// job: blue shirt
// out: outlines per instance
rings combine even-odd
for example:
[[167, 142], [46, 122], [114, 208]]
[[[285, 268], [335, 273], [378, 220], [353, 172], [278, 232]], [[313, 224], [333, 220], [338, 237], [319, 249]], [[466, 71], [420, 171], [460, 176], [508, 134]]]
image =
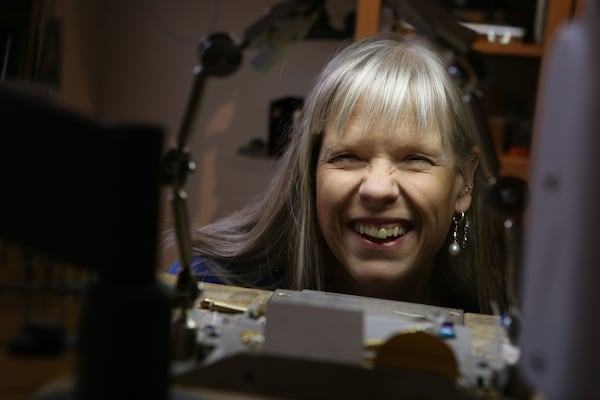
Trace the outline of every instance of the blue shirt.
[[[191, 266], [192, 274], [196, 276], [199, 281], [218, 284], [224, 284], [221, 280], [212, 273], [204, 261], [202, 257], [197, 256], [193, 257]], [[170, 268], [169, 273], [177, 275], [181, 272], [182, 266], [177, 260]]]
[[[194, 256], [192, 260], [191, 269], [192, 275], [195, 275], [198, 281], [219, 284], [225, 284], [225, 282], [213, 273], [205, 262], [205, 258], [201, 256]], [[237, 285], [261, 288], [271, 290], [280, 287], [282, 279], [281, 271], [273, 274], [268, 274], [258, 281], [250, 284], [246, 283], [242, 284], [241, 282]], [[177, 260], [169, 269], [169, 273], [177, 275], [181, 272], [182, 266]], [[227, 283], [235, 285], [237, 283]]]

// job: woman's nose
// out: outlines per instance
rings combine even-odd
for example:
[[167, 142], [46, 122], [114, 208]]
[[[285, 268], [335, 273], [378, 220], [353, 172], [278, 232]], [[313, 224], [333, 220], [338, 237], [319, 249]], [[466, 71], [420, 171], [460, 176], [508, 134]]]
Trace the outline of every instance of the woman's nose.
[[398, 183], [394, 175], [392, 166], [385, 162], [373, 163], [365, 173], [359, 189], [359, 196], [364, 203], [371, 207], [381, 207], [389, 204], [395, 202], [399, 195], [400, 191]]

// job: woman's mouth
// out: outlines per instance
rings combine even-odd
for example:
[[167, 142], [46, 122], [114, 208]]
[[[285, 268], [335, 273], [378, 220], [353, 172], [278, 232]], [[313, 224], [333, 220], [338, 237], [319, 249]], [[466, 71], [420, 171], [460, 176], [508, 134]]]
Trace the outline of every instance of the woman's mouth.
[[353, 226], [354, 231], [367, 238], [372, 239], [385, 240], [394, 239], [403, 236], [407, 231], [407, 227], [397, 224], [393, 224], [377, 225], [362, 223], [355, 223]]

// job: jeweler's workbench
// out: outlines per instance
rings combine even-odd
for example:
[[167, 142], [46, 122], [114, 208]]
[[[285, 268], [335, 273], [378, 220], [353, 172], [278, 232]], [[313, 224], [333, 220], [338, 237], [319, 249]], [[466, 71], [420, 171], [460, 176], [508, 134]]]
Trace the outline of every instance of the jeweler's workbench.
[[[369, 384], [386, 386], [388, 391], [380, 394], [384, 399], [394, 390], [422, 393], [416, 382], [429, 381], [433, 387], [428, 395], [436, 395], [436, 390], [452, 390], [454, 383], [470, 390], [451, 392], [458, 398], [497, 398], [493, 386], [503, 379], [504, 369], [515, 355], [497, 316], [469, 313], [455, 309], [314, 291], [296, 291], [284, 290], [268, 291], [202, 283], [202, 295], [191, 315], [198, 325], [198, 336], [204, 355], [196, 367], [177, 375], [175, 382], [185, 388], [207, 386], [277, 396], [304, 388], [295, 386], [295, 380], [279, 373], [285, 369], [292, 377], [307, 373], [306, 379], [318, 382], [322, 375], [328, 377], [324, 383], [346, 385], [347, 395], [366, 392]], [[396, 369], [393, 378], [386, 375], [389, 367]], [[164, 281], [171, 285], [175, 277], [165, 276]], [[312, 397], [315, 392], [305, 391], [298, 395]], [[242, 375], [253, 377], [250, 381], [245, 378], [236, 379]], [[359, 343], [363, 344], [359, 349], [351, 343]], [[396, 374], [402, 368], [402, 379]], [[357, 386], [354, 381], [364, 382]]]
[[[201, 394], [203, 398], [223, 398], [223, 389], [228, 397], [244, 392], [244, 398], [265, 398], [278, 397], [287, 390], [305, 390], [294, 385], [296, 374], [303, 374], [315, 384], [343, 385], [346, 389], [338, 389], [335, 394], [358, 394], [369, 385], [382, 385], [388, 391], [379, 397], [384, 398], [393, 390], [423, 390], [417, 384], [421, 382], [447, 393], [453, 389], [452, 380], [445, 378], [458, 374], [457, 381], [468, 379], [471, 386], [477, 379], [491, 380], [489, 372], [475, 370], [483, 364], [493, 365], [508, 342], [503, 330], [498, 329], [498, 316], [467, 313], [451, 309], [310, 291], [269, 291], [203, 283], [202, 293], [190, 315], [197, 325], [198, 339], [203, 356], [196, 353], [194, 362], [173, 375], [173, 391], [191, 396]], [[71, 348], [56, 356], [21, 357], [9, 354], [4, 347], [0, 355], [0, 397], [9, 400], [24, 399], [53, 387], [71, 387], [76, 365], [76, 348]], [[377, 352], [396, 331], [404, 342], [394, 346], [437, 348], [441, 342], [448, 343], [457, 361], [450, 360], [450, 352], [433, 354], [435, 363], [397, 363], [399, 357], [380, 357]], [[2, 338], [5, 345], [16, 330], [24, 317], [18, 314], [22, 308], [4, 295], [0, 304], [1, 319], [5, 327]], [[327, 343], [319, 338], [328, 331], [337, 338], [336, 342], [358, 338], [362, 340], [358, 353], [344, 349], [343, 353], [326, 356], [339, 343]], [[384, 369], [377, 373], [377, 363], [383, 364], [391, 359], [392, 366], [404, 366], [401, 377]], [[72, 297], [69, 318], [76, 327], [77, 297]], [[435, 318], [443, 315], [454, 323], [450, 332]], [[160, 281], [171, 287], [175, 276], [160, 274]], [[423, 335], [437, 325], [436, 335]], [[287, 338], [277, 347], [274, 338]], [[299, 396], [305, 395], [311, 397], [314, 393], [299, 391]], [[472, 398], [457, 392], [455, 398]], [[304, 322], [294, 326], [294, 318]], [[64, 303], [57, 303], [56, 308], [64, 308]], [[44, 308], [52, 306], [45, 301]], [[302, 348], [302, 354], [293, 352]], [[318, 327], [324, 324], [325, 332]]]
[[[274, 292], [264, 290], [243, 288], [240, 287], [203, 283], [204, 289], [204, 298], [209, 299], [214, 302], [212, 309], [218, 311], [231, 312], [235, 307], [242, 311], [252, 304], [266, 304]], [[498, 316], [486, 314], [468, 313], [464, 313], [463, 316], [464, 325], [470, 329], [472, 334], [472, 350], [473, 354], [482, 356], [491, 355], [492, 347], [498, 333], [497, 327], [498, 321]], [[166, 284], [173, 284], [175, 279], [173, 275], [164, 274], [161, 278]], [[509, 343], [504, 331], [500, 331], [501, 339], [501, 343]]]

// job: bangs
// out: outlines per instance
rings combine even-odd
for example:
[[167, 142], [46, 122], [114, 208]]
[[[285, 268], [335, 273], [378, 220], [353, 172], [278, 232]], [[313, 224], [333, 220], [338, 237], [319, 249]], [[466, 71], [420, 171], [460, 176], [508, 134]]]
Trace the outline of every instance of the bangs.
[[372, 129], [387, 131], [391, 134], [400, 123], [418, 133], [453, 131], [451, 125], [453, 120], [449, 108], [451, 100], [445, 86], [447, 82], [445, 78], [446, 71], [442, 60], [433, 53], [429, 55], [436, 58], [441, 62], [433, 63], [422, 55], [405, 48], [391, 47], [379, 52], [374, 52], [365, 55], [361, 58], [359, 54], [344, 66], [338, 66], [338, 73], [331, 78], [329, 101], [324, 103], [321, 132], [330, 132], [339, 134], [353, 117], [361, 115], [365, 131]]

